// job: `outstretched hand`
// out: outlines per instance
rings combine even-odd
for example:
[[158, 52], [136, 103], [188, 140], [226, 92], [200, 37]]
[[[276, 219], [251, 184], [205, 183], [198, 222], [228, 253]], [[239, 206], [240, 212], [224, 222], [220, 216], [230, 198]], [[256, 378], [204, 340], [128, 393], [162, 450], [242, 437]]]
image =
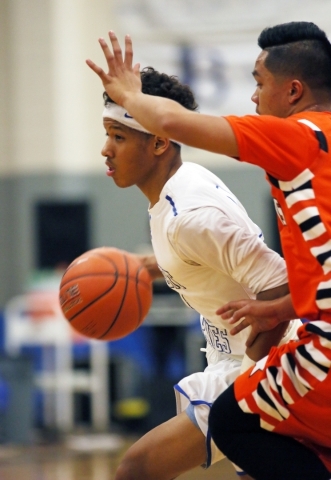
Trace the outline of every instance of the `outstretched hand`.
[[[223, 319], [228, 320], [230, 325], [237, 324], [230, 330], [230, 334], [235, 335], [251, 325], [251, 331], [246, 342], [246, 346], [249, 347], [253, 344], [257, 336], [262, 332], [274, 329], [278, 325], [282, 322], [295, 318], [295, 313], [293, 309], [292, 303], [289, 295], [279, 299], [267, 301], [263, 301], [246, 299], [237, 301], [231, 301], [216, 311]], [[242, 318], [242, 322], [238, 323]]]
[[114, 32], [109, 31], [109, 38], [112, 46], [112, 50], [103, 38], [99, 39], [99, 43], [103, 51], [108, 67], [108, 74], [90, 59], [86, 60], [87, 65], [98, 75], [102, 82], [105, 90], [111, 99], [116, 103], [123, 106], [125, 98], [127, 92], [141, 92], [140, 67], [139, 63], [132, 66], [133, 54], [132, 41], [129, 35], [125, 35], [125, 52], [123, 60], [122, 50]]

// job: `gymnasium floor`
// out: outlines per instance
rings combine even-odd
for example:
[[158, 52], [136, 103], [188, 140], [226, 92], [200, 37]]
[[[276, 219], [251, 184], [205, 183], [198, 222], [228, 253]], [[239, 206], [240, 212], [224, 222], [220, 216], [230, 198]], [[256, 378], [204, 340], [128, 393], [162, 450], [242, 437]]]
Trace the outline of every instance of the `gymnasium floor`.
[[[116, 468], [125, 450], [136, 439], [133, 437], [121, 438], [119, 446], [108, 451], [100, 449], [93, 451], [87, 451], [84, 447], [80, 450], [63, 444], [23, 447], [4, 445], [0, 446], [0, 480], [113, 480]], [[237, 480], [238, 478], [234, 473], [233, 468], [227, 460], [223, 460], [206, 471], [198, 468], [177, 478], [184, 480]]]

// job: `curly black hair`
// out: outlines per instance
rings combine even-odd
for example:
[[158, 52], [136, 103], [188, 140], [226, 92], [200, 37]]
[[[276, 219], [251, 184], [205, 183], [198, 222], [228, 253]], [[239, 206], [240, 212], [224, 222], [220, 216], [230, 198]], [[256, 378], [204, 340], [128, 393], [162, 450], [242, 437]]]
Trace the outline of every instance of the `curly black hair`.
[[258, 46], [269, 53], [265, 61], [266, 68], [273, 74], [287, 77], [294, 76], [303, 81], [313, 90], [322, 90], [331, 92], [331, 45], [324, 31], [311, 22], [291, 22], [265, 28], [261, 33], [258, 39]]
[[[189, 110], [195, 111], [198, 107], [193, 93], [188, 85], [181, 84], [177, 76], [170, 76], [164, 73], [160, 73], [150, 66], [145, 68], [140, 72], [142, 85], [142, 92], [149, 95], [158, 96], [174, 100]], [[114, 103], [105, 91], [103, 95], [105, 105], [110, 102]]]

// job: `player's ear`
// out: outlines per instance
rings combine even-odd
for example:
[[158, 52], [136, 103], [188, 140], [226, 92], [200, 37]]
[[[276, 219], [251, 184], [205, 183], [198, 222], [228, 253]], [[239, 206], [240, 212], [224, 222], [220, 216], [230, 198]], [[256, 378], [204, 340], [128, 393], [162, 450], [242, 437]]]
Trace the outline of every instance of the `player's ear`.
[[289, 90], [289, 101], [292, 105], [293, 104], [300, 100], [303, 94], [303, 85], [301, 81], [299, 80], [292, 80], [291, 83]]
[[168, 138], [164, 137], [155, 136], [154, 139], [154, 154], [156, 155], [160, 155], [164, 153], [169, 147], [170, 143], [170, 141]]

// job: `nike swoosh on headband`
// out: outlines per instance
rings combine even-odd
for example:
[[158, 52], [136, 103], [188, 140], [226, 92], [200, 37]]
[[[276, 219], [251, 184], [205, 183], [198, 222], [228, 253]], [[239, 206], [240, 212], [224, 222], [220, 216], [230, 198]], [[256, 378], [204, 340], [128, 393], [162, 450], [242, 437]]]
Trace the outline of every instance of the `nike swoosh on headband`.
[[[108, 102], [105, 106], [102, 114], [103, 118], [109, 118], [114, 120], [125, 125], [130, 128], [146, 133], [152, 134], [140, 124], [131, 116], [126, 112], [124, 108], [112, 102]], [[180, 145], [180, 143], [174, 140], [170, 139], [171, 141]]]

